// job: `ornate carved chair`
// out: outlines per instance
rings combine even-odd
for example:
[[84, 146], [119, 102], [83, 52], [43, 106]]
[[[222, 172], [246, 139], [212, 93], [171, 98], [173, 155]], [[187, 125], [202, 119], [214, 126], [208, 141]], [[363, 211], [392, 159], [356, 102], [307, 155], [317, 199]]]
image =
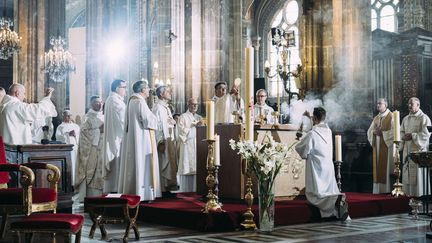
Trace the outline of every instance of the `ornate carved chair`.
[[[0, 189], [0, 214], [2, 214], [2, 221], [0, 231], [0, 237], [3, 238], [5, 231], [7, 220], [9, 214], [24, 214], [28, 216], [34, 212], [42, 212], [49, 211], [56, 212], [57, 204], [57, 187], [60, 176], [60, 171], [56, 166], [44, 163], [28, 163], [19, 165], [17, 164], [0, 164], [0, 172], [17, 172], [19, 176], [20, 187]], [[47, 180], [49, 184], [49, 188], [34, 188], [35, 175], [32, 170], [38, 170], [41, 169], [45, 169], [51, 171], [47, 176]], [[0, 146], [3, 147], [3, 143], [0, 139]]]

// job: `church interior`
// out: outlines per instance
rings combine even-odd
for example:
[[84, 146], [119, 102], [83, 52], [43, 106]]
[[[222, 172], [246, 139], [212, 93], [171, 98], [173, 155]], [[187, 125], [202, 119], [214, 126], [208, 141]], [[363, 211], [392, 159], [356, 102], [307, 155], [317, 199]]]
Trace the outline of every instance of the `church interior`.
[[[432, 0], [0, 0], [0, 85], [10, 97], [15, 83], [24, 86], [24, 103], [38, 103], [49, 97], [58, 113], [50, 118], [53, 133], [33, 140], [33, 144], [8, 142], [2, 129], [9, 124], [0, 124], [0, 133], [5, 143], [0, 150], [0, 174], [8, 172], [9, 181], [0, 180], [0, 211], [2, 219], [0, 242], [49, 241], [52, 235], [60, 242], [69, 242], [70, 238], [84, 242], [319, 242], [369, 241], [374, 242], [426, 242], [432, 231], [429, 207], [432, 184], [429, 167], [432, 163], [431, 117], [432, 113]], [[89, 168], [79, 169], [72, 154], [81, 142], [74, 133], [75, 145], [56, 136], [67, 116], [84, 132], [88, 112], [94, 111], [95, 95], [107, 119], [107, 100], [113, 92], [115, 80], [126, 89], [122, 97], [127, 117], [136, 85], [140, 80], [148, 90], [145, 102], [150, 114], [160, 102], [160, 86], [172, 91], [166, 103], [171, 117], [189, 112], [191, 105], [202, 120], [194, 124], [193, 151], [179, 152], [180, 145], [175, 145], [178, 167], [184, 171], [183, 160], [194, 160], [193, 189], [161, 191], [164, 196], [145, 200], [120, 196], [116, 185], [111, 198], [79, 198], [76, 193], [78, 173], [88, 173]], [[323, 107], [325, 121], [332, 133], [331, 147], [333, 178], [340, 192], [345, 193], [350, 218], [345, 222], [320, 216], [321, 210], [307, 202], [308, 158], [299, 156], [294, 150], [314, 124], [315, 107]], [[231, 139], [264, 141], [269, 135], [289, 149], [286, 160], [274, 180], [274, 228], [262, 234], [259, 229], [263, 224], [258, 203], [260, 179], [248, 170], [248, 160], [232, 148]], [[429, 122], [421, 125], [425, 136], [422, 149], [405, 151], [406, 141], [418, 141], [416, 136], [396, 138], [410, 129], [404, 119], [414, 115], [412, 102], [416, 103]], [[237, 110], [228, 114], [234, 121], [212, 122], [211, 100], [215, 100], [218, 117], [217, 89], [222, 82], [227, 93], [239, 101]], [[383, 121], [379, 120], [379, 133], [368, 134], [381, 111], [376, 106], [383, 99], [392, 119], [389, 145], [374, 140], [385, 138]], [[418, 195], [405, 190], [404, 179], [411, 180], [410, 166], [423, 173], [423, 192]], [[388, 155], [386, 190], [375, 189], [383, 146], [388, 147]], [[60, 222], [68, 217], [69, 227], [45, 225], [32, 231], [33, 224], [56, 218]], [[49, 191], [36, 191], [41, 184], [55, 190], [54, 198], [48, 203], [36, 203], [41, 198], [52, 197]], [[1, 191], [19, 187], [19, 206], [11, 206], [11, 192]], [[254, 113], [254, 107], [260, 107], [259, 96], [267, 98], [263, 102], [271, 111]], [[6, 101], [0, 102], [0, 123], [6, 123], [2, 118]], [[98, 135], [102, 141], [109, 128], [106, 123]], [[421, 152], [418, 160], [408, 152]], [[113, 171], [123, 174], [123, 168], [117, 167]], [[105, 219], [104, 212], [116, 212]], [[15, 166], [1, 167], [5, 161]], [[100, 155], [107, 149], [101, 144]], [[56, 213], [60, 216], [42, 213], [47, 211]], [[159, 156], [160, 171], [164, 170]], [[36, 120], [27, 123], [35, 127]]]

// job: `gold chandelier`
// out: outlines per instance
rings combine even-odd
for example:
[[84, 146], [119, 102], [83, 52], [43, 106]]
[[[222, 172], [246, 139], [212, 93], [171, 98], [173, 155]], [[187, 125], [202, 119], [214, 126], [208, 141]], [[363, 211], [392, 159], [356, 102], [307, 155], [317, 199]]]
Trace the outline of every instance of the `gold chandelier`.
[[50, 43], [52, 47], [49, 51], [45, 53], [41, 59], [42, 67], [43, 71], [48, 74], [49, 79], [55, 82], [61, 82], [65, 80], [70, 71], [75, 71], [75, 61], [72, 55], [69, 51], [64, 49], [66, 42], [60, 35], [56, 38], [51, 36]]
[[0, 20], [0, 59], [6, 60], [12, 56], [12, 55], [20, 50], [20, 41], [21, 39], [16, 32], [10, 29], [13, 25], [13, 21], [10, 20], [4, 17], [3, 16]]

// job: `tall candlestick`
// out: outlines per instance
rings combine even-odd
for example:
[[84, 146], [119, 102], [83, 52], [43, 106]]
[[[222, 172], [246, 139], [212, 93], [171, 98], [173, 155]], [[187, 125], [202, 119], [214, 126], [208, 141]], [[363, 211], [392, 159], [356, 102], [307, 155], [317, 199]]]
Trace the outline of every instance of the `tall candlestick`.
[[207, 139], [214, 139], [214, 131], [215, 113], [215, 106], [214, 101], [208, 101], [206, 104], [207, 122]]
[[280, 85], [279, 78], [277, 78], [277, 110], [280, 115]]
[[335, 135], [335, 143], [336, 147], [335, 145], [336, 150], [335, 155], [336, 153], [336, 161], [342, 161], [342, 150], [341, 135]]
[[400, 114], [397, 110], [393, 112], [393, 116], [394, 130], [394, 141], [399, 141], [401, 140], [400, 133]]
[[215, 143], [215, 151], [214, 158], [215, 164], [216, 166], [220, 166], [220, 138], [218, 134], [216, 134], [214, 135]]
[[253, 70], [254, 64], [254, 52], [253, 54], [254, 49], [252, 47], [248, 47], [245, 49], [246, 55], [246, 90], [245, 94], [246, 106], [246, 130], [245, 139], [248, 140], [253, 141], [254, 139], [254, 131], [253, 133], [254, 125], [254, 114], [253, 110], [254, 102], [254, 74], [253, 76], [254, 68]]

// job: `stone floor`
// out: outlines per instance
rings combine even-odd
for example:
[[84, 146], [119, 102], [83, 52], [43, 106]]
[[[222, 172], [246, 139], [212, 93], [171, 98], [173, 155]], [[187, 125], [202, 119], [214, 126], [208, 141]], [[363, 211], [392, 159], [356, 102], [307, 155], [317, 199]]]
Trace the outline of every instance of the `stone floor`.
[[[431, 218], [426, 216], [422, 216], [417, 220], [412, 219], [409, 215], [405, 214], [378, 217], [354, 219], [343, 223], [338, 221], [308, 224], [286, 226], [276, 227], [273, 233], [267, 234], [260, 233], [257, 231], [244, 231], [220, 233], [207, 233], [172, 227], [139, 223], [139, 228], [141, 236], [139, 241], [135, 241], [131, 232], [129, 242], [219, 242], [310, 242], [375, 242], [428, 242], [425, 236], [426, 232], [430, 231], [429, 226]], [[108, 225], [108, 242], [121, 242], [124, 230], [123, 225]], [[85, 243], [90, 242], [107, 242], [100, 240], [100, 233], [97, 229], [94, 239], [89, 239], [88, 236], [91, 222], [86, 215], [81, 242]], [[16, 242], [17, 238], [12, 233], [8, 233], [8, 237], [1, 242]], [[74, 207], [75, 213], [83, 213], [81, 204]], [[35, 242], [39, 243], [48, 242], [47, 238], [41, 236]]]

